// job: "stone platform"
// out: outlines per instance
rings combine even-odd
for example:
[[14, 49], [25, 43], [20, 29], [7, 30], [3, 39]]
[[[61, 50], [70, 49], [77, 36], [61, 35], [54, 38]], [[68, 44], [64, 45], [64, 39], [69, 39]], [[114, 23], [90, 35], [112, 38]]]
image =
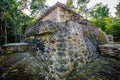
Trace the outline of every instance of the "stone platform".
[[116, 58], [120, 59], [120, 44], [104, 44], [106, 45], [101, 45], [99, 46], [100, 50], [100, 53], [103, 55]]

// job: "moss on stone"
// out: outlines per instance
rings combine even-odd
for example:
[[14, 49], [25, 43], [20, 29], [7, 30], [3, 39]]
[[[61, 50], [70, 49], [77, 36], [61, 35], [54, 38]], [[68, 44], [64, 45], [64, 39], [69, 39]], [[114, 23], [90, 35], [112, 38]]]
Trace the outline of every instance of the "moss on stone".
[[104, 32], [100, 30], [99, 33], [99, 37], [101, 41], [100, 43], [103, 44], [107, 43], [106, 42], [105, 32], [104, 34]]
[[67, 77], [67, 79], [65, 80], [119, 80], [120, 76], [119, 77], [120, 73], [120, 69], [119, 71], [120, 67], [119, 64], [120, 66], [120, 61], [115, 59], [105, 57], [101, 56], [99, 58], [94, 60], [95, 61], [92, 61], [86, 65], [85, 65], [81, 68], [75, 68], [71, 71]]
[[51, 32], [47, 32], [45, 33], [39, 34], [40, 37], [47, 36], [45, 37], [50, 36], [53, 34]]

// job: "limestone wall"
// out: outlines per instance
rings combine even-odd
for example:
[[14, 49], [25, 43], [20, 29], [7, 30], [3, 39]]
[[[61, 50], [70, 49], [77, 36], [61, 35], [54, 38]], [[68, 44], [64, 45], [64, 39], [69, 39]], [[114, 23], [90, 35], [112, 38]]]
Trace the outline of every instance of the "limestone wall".
[[59, 17], [58, 12], [58, 8], [56, 8], [56, 9], [51, 12], [51, 13], [44, 17], [41, 21], [49, 20], [53, 21], [58, 22], [58, 15]]
[[[92, 59], [93, 59], [98, 55], [98, 51], [97, 49], [99, 44], [102, 44], [106, 42], [104, 35], [103, 33], [101, 36], [99, 29], [89, 25], [89, 26], [78, 24], [80, 23], [75, 23], [71, 21], [63, 22], [62, 23], [49, 21], [42, 21], [44, 22], [39, 22], [36, 26], [34, 30], [34, 34], [34, 38], [31, 38], [33, 35], [26, 33], [25, 35], [29, 35], [28, 37], [26, 36], [25, 41], [26, 43], [27, 41], [30, 45], [30, 50], [41, 63], [41, 67], [40, 65], [42, 71], [48, 75], [45, 76], [55, 78], [55, 80], [65, 80], [66, 77], [72, 69], [76, 69], [81, 67]], [[102, 35], [102, 39], [101, 37]]]
[[[73, 68], [77, 68], [81, 67], [85, 64], [90, 61], [90, 57], [88, 53], [87, 55], [87, 47], [85, 43], [84, 36], [83, 38], [82, 26], [76, 23], [71, 22], [63, 23], [57, 23], [49, 22], [49, 21], [45, 24], [43, 24], [41, 23], [42, 26], [38, 26], [38, 27], [35, 32], [36, 35], [34, 39], [32, 39], [29, 37], [25, 38], [28, 40], [25, 40], [30, 42], [27, 42], [31, 44], [30, 47], [31, 47], [30, 50], [32, 50], [40, 61], [44, 61], [44, 62], [40, 64], [47, 63], [47, 66], [46, 66], [48, 70], [47, 73], [49, 73], [52, 77], [56, 78], [62, 78], [61, 80], [66, 77], [66, 76]], [[36, 45], [36, 49], [35, 47]], [[41, 67], [43, 67], [42, 65]], [[55, 79], [57, 80], [59, 79]]]
[[60, 21], [61, 22], [65, 22], [66, 20], [70, 20], [75, 22], [76, 21], [80, 19], [80, 17], [76, 14], [72, 13], [69, 11], [65, 10], [61, 8], [59, 8]]
[[66, 20], [70, 20], [75, 22], [79, 20], [81, 17], [77, 15], [79, 14], [77, 14], [73, 13], [67, 10], [63, 9], [59, 7], [58, 7], [54, 10], [48, 15], [43, 18], [42, 21], [49, 20], [57, 22], [65, 22]]
[[100, 52], [102, 55], [115, 58], [120, 59], [120, 44], [107, 44], [103, 45], [100, 45], [99, 48]]

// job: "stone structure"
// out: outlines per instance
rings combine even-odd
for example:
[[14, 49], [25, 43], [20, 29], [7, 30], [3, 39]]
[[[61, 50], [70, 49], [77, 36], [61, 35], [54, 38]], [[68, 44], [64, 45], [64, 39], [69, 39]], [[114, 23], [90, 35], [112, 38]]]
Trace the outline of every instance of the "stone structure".
[[[64, 80], [65, 79], [67, 74], [73, 69], [76, 69], [81, 67], [92, 59], [96, 58], [98, 54], [98, 45], [101, 44], [107, 43], [106, 34], [99, 29], [93, 26], [91, 22], [87, 20], [82, 20], [80, 15], [79, 15], [68, 8], [63, 4], [59, 3], [56, 3], [54, 6], [49, 9], [48, 10], [35, 24], [27, 29], [26, 28], [25, 35], [25, 39], [24, 41], [30, 44], [30, 48], [29, 49], [36, 57], [43, 65], [40, 66], [44, 73], [44, 74], [48, 74], [46, 75], [46, 79], [47, 79], [51, 77], [55, 78], [57, 80], [62, 79], [60, 80]], [[43, 67], [45, 68], [47, 69], [43, 69]]]
[[70, 20], [75, 22], [76, 21], [80, 19], [81, 18], [83, 17], [81, 16], [80, 15], [76, 13], [65, 5], [61, 3], [57, 2], [56, 4], [51, 7], [40, 17], [38, 21], [42, 21], [49, 20], [57, 22], [65, 22], [66, 20]]
[[[80, 67], [81, 67], [92, 59], [96, 58], [98, 54], [98, 50], [97, 49], [99, 44], [103, 44], [107, 42], [106, 39], [105, 35], [102, 31], [97, 28], [93, 27], [95, 26], [90, 26], [90, 24], [88, 23], [89, 25], [83, 25], [81, 22], [75, 23], [71, 21], [61, 22], [63, 23], [48, 21], [41, 21], [43, 22], [39, 22], [28, 29], [26, 30], [25, 37], [25, 42], [26, 42], [30, 44], [30, 51], [32, 51], [36, 57], [36, 58], [40, 60], [41, 64], [45, 63], [44, 64], [44, 67], [47, 67], [48, 70], [47, 71], [45, 70], [47, 74], [53, 77], [57, 80], [60, 79], [64, 80], [66, 75], [73, 69], [75, 68], [76, 69]], [[41, 69], [43, 66], [42, 64]], [[35, 26], [37, 27], [34, 27]]]
[[29, 47], [28, 43], [10, 43], [2, 45], [1, 49], [1, 53], [4, 54], [10, 54], [19, 52], [23, 52], [28, 50], [28, 45]]
[[120, 59], [120, 44], [104, 44], [106, 45], [101, 45], [99, 46], [100, 50], [100, 52], [102, 55], [111, 57], [115, 58]]
[[113, 35], [107, 35], [109, 40], [109, 43], [113, 43], [114, 39]]

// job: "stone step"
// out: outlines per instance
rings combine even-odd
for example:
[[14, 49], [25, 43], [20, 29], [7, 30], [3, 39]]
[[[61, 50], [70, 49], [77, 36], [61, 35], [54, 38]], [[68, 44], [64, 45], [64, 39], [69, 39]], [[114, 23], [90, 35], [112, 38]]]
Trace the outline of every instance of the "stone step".
[[101, 54], [105, 56], [113, 57], [119, 59], [120, 59], [120, 44], [106, 44], [104, 45], [100, 45], [99, 48]]

